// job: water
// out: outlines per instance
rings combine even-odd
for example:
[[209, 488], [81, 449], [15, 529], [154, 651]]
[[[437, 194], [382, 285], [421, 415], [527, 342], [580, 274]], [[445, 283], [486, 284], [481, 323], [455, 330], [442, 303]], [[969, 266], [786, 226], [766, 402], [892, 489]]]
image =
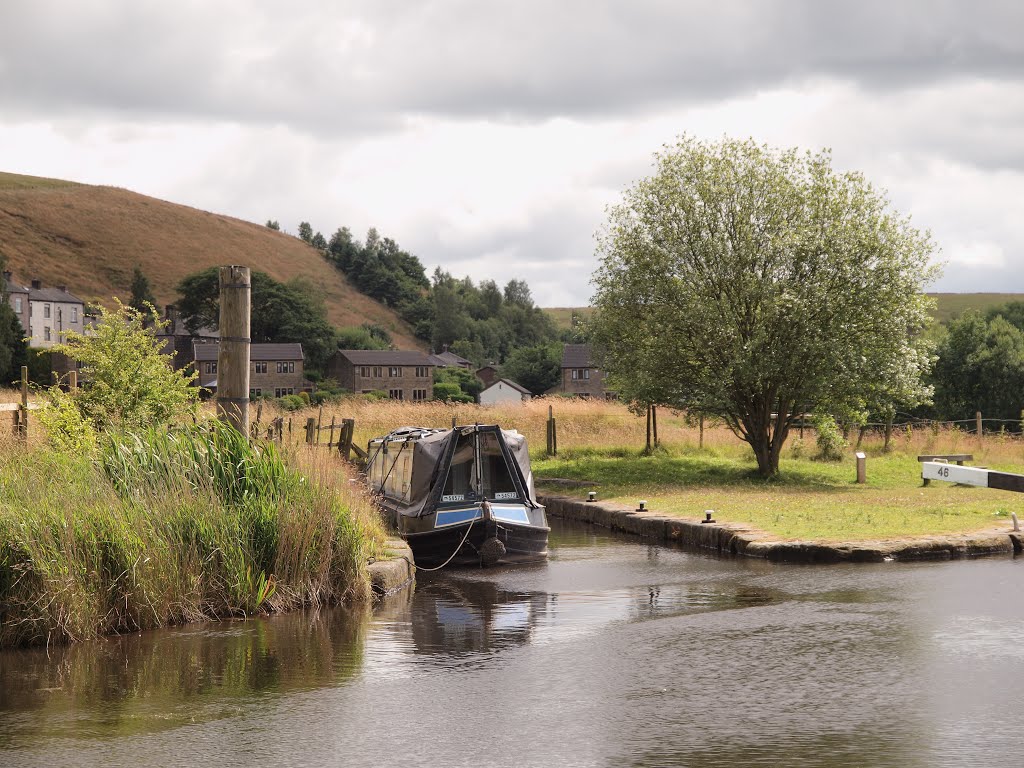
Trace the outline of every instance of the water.
[[415, 594], [398, 596], [376, 611], [341, 609], [146, 633], [67, 648], [0, 653], [0, 766], [450, 766], [1018, 766], [1024, 708], [1024, 604], [1020, 594], [1024, 563], [1007, 557], [951, 563], [800, 567], [692, 554], [581, 526], [556, 526], [548, 564], [420, 578]]

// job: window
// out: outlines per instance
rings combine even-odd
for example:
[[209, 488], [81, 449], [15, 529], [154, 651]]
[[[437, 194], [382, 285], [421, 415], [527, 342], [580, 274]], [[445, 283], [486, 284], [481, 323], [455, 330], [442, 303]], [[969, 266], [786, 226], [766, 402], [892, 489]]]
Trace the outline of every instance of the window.
[[275, 397], [281, 398], [286, 395], [290, 395], [294, 394], [294, 388], [275, 388]]
[[383, 372], [382, 374], [383, 368], [380, 366], [375, 366], [372, 370], [372, 375], [376, 378], [383, 378]]
[[572, 369], [572, 380], [589, 380], [590, 376], [590, 369]]
[[403, 395], [403, 391], [400, 389], [390, 389], [389, 392], [389, 399], [403, 400], [404, 399]]
[[71, 323], [78, 323], [78, 307], [71, 307]]
[[51, 305], [47, 303], [43, 305], [44, 311], [44, 318], [51, 318]]
[[257, 398], [262, 396], [262, 388], [252, 388], [249, 390], [250, 398]]
[[206, 362], [206, 374], [217, 374], [217, 362]]
[[415, 369], [415, 376], [418, 378], [425, 378], [429, 376], [429, 368], [426, 366], [417, 366]]
[[280, 361], [279, 360], [276, 364], [276, 372], [279, 374], [285, 372], [284, 367], [284, 363]]
[[14, 299], [15, 312], [19, 314], [22, 312], [22, 297], [19, 296]]
[[50, 326], [45, 326], [44, 329], [44, 340], [49, 341], [51, 340], [51, 330]]
[[267, 373], [267, 361], [259, 361], [254, 363], [253, 364], [253, 372], [258, 374], [262, 373], [263, 375]]
[[393, 366], [388, 368], [388, 377], [402, 377], [402, 368], [400, 367]]
[[412, 389], [412, 400], [415, 402], [419, 402], [427, 400], [427, 389]]
[[294, 373], [295, 371], [295, 365], [294, 361], [289, 361], [287, 365], [288, 365], [288, 373]]
[[359, 370], [359, 374], [361, 377], [368, 378], [370, 375], [370, 366], [361, 366]]

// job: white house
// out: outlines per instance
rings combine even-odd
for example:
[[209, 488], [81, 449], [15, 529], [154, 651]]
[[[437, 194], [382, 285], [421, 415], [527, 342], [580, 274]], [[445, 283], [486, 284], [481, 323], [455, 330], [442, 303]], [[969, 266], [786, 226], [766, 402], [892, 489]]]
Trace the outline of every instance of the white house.
[[498, 379], [480, 392], [479, 401], [481, 405], [495, 405], [501, 403], [520, 403], [532, 399], [532, 393], [515, 382], [505, 379]]
[[55, 288], [44, 288], [38, 279], [33, 279], [28, 291], [29, 325], [28, 329], [29, 347], [46, 348], [65, 341], [65, 332], [69, 330], [84, 333], [84, 302], [68, 292], [66, 286], [59, 286]]

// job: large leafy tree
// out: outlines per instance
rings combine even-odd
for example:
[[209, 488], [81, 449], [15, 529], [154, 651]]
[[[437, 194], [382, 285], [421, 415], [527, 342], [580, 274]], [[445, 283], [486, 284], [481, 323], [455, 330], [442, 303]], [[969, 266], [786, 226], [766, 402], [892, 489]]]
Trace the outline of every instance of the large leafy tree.
[[133, 268], [133, 274], [130, 288], [131, 294], [129, 302], [129, 306], [136, 310], [144, 315], [148, 314], [150, 307], [155, 307], [156, 303], [149, 280], [138, 264]]
[[668, 404], [719, 416], [752, 448], [762, 477], [777, 474], [780, 453], [793, 421], [806, 406], [843, 413], [879, 408], [896, 402], [912, 405], [929, 395], [920, 378], [931, 360], [920, 333], [928, 320], [928, 301], [921, 291], [935, 275], [928, 261], [934, 250], [928, 236], [911, 227], [860, 174], [833, 171], [829, 152], [803, 154], [730, 139], [710, 144], [685, 136], [655, 157], [655, 173], [627, 190], [597, 238], [601, 264], [594, 277], [596, 289], [592, 338], [619, 390], [634, 401]]
[[[6, 286], [0, 278], [0, 386], [7, 386], [20, 376], [20, 369], [22, 365], [27, 365], [27, 351], [26, 330], [22, 328], [20, 320], [9, 303], [9, 299], [4, 293]], [[0, 274], [6, 267], [6, 257], [0, 252]]]
[[516, 382], [536, 394], [542, 394], [558, 384], [561, 376], [562, 348], [560, 344], [543, 344], [531, 347], [522, 347], [512, 351], [501, 368], [501, 375]]
[[[336, 347], [335, 331], [327, 319], [326, 308], [315, 286], [299, 278], [282, 284], [263, 272], [253, 271], [251, 275], [251, 337], [254, 342], [302, 342], [308, 367], [321, 371]], [[216, 328], [219, 321], [219, 292], [218, 269], [214, 267], [187, 276], [176, 286], [180, 296], [178, 308], [188, 328], [193, 332], [204, 326]]]

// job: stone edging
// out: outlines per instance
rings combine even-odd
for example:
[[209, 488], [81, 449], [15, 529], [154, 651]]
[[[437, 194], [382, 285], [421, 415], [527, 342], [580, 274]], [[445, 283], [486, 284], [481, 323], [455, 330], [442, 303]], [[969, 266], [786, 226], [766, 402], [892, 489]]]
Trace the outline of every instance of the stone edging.
[[400, 539], [391, 539], [386, 542], [386, 553], [390, 559], [374, 561], [368, 565], [368, 569], [371, 586], [375, 600], [379, 600], [409, 587], [414, 581], [413, 554], [407, 543]]
[[695, 519], [660, 516], [649, 511], [640, 513], [626, 507], [602, 502], [588, 502], [572, 497], [540, 494], [538, 498], [550, 516], [589, 523], [662, 541], [672, 542], [722, 553], [764, 558], [771, 561], [808, 563], [879, 562], [890, 560], [944, 560], [995, 554], [1021, 553], [1022, 534], [999, 530], [982, 531], [977, 533], [849, 543], [836, 543], [779, 541], [762, 531], [742, 524], [726, 523], [703, 523]]

